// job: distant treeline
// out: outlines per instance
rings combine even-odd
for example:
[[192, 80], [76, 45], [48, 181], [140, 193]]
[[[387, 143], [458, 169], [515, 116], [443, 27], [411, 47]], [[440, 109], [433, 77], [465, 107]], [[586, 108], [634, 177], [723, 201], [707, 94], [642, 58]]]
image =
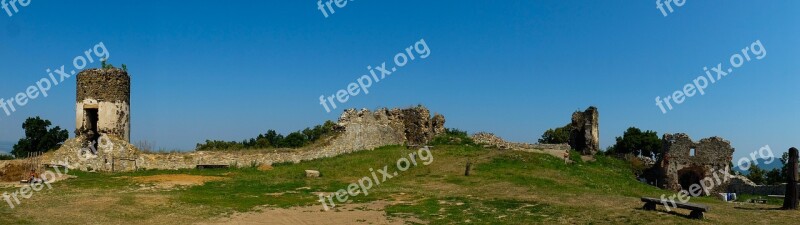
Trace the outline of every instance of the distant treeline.
[[256, 138], [252, 138], [248, 140], [244, 140], [240, 142], [232, 141], [206, 140], [205, 143], [201, 143], [197, 144], [196, 150], [200, 151], [223, 150], [265, 149], [272, 148], [299, 148], [313, 143], [323, 137], [332, 133], [335, 125], [335, 123], [329, 120], [322, 125], [318, 125], [312, 128], [307, 128], [301, 131], [293, 132], [285, 136], [276, 132], [275, 130], [269, 130], [264, 134], [259, 134]]

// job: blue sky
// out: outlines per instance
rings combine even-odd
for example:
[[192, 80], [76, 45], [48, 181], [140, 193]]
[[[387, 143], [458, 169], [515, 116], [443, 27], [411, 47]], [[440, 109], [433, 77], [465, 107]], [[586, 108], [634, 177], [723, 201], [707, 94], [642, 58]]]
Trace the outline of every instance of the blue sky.
[[[317, 8], [317, 1], [162, 1], [145, 4], [99, 1], [69, 2], [34, 0], [11, 17], [0, 13], [0, 98], [9, 99], [48, 74], [44, 70], [71, 63], [72, 59], [102, 40], [110, 53], [110, 64], [127, 64], [132, 77], [132, 139], [154, 141], [159, 148], [189, 150], [205, 139], [242, 140], [273, 129], [286, 133], [338, 118], [343, 108], [327, 113], [319, 104], [319, 95], [331, 95], [365, 73], [367, 66], [391, 60], [394, 55], [424, 37], [432, 55], [412, 63], [371, 87], [370, 94], [351, 97], [342, 108], [402, 107], [423, 104], [447, 117], [447, 126], [473, 131], [489, 131], [513, 141], [535, 142], [544, 130], [569, 123], [570, 113], [594, 105], [600, 109], [601, 144], [606, 147], [630, 125], [659, 132], [684, 132], [696, 139], [718, 135], [731, 141], [739, 158], [768, 144], [778, 154], [798, 144], [798, 92], [794, 90], [799, 81], [796, 53], [800, 52], [799, 1], [737, 2], [688, 1], [665, 18], [651, 1], [352, 1], [326, 19]], [[75, 130], [75, 77], [52, 89], [48, 97], [35, 99], [9, 116], [0, 113], [0, 141], [13, 141], [22, 137], [21, 123], [26, 117], [41, 116], [71, 131]], [[692, 97], [664, 115], [655, 104], [655, 96], [665, 97], [704, 73], [703, 67], [716, 65], [759, 39], [767, 50], [766, 58], [749, 62], [721, 81], [708, 87], [705, 95]]]

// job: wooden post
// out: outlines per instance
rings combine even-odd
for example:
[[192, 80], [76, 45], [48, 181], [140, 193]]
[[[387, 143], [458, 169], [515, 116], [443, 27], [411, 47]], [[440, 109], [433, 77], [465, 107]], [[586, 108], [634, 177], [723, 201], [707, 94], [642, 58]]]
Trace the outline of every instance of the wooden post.
[[797, 184], [798, 180], [798, 149], [794, 148], [789, 149], [788, 171], [788, 175], [784, 200], [784, 203], [782, 209], [787, 210], [794, 210], [798, 209], [798, 188]]
[[465, 176], [469, 176], [471, 167], [471, 162], [468, 160], [466, 165]]

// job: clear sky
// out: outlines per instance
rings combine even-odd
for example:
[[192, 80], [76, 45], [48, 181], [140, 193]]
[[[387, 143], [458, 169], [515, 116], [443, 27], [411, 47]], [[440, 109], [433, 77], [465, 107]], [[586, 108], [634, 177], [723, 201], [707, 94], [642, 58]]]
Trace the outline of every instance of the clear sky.
[[[132, 141], [149, 140], [161, 148], [189, 150], [205, 139], [243, 140], [272, 129], [285, 133], [338, 118], [343, 108], [402, 107], [423, 104], [447, 117], [447, 127], [492, 132], [512, 141], [535, 142], [544, 130], [568, 123], [572, 112], [596, 105], [600, 112], [601, 146], [607, 146], [629, 126], [664, 132], [684, 132], [696, 139], [718, 135], [731, 141], [739, 158], [767, 144], [778, 154], [800, 144], [798, 83], [800, 72], [797, 55], [800, 51], [800, 1], [688, 1], [665, 17], [653, 1], [352, 1], [326, 18], [317, 7], [317, 1], [164, 1], [150, 2], [33, 0], [11, 17], [0, 10], [0, 98], [9, 99], [47, 75], [45, 69], [72, 64], [72, 59], [102, 41], [108, 49], [112, 65], [127, 64], [132, 77]], [[75, 77], [53, 88], [46, 98], [39, 97], [10, 115], [0, 114], [0, 141], [14, 141], [24, 136], [20, 125], [26, 117], [41, 116], [73, 132], [75, 128]], [[371, 87], [369, 95], [356, 95], [329, 114], [319, 103], [319, 95], [331, 95], [367, 73], [366, 66], [379, 64], [423, 38], [431, 50], [429, 58], [415, 61]], [[664, 115], [655, 102], [656, 95], [664, 98], [704, 73], [703, 67], [714, 67], [759, 39], [768, 53], [763, 59], [750, 61], [730, 75], [705, 89], [706, 94], [693, 96]]]

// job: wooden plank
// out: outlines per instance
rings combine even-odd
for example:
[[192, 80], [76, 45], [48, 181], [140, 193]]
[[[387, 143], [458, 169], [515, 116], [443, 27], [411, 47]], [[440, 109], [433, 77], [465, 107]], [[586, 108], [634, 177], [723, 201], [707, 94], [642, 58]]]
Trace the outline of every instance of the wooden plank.
[[[706, 212], [710, 210], [710, 207], [703, 205], [699, 204], [689, 203], [674, 202], [674, 206], [678, 208], [688, 209], [690, 210], [697, 211]], [[665, 203], [671, 206], [673, 205], [673, 202], [667, 201], [663, 201], [660, 199], [644, 197], [642, 197], [641, 200], [642, 202], [653, 203], [661, 204], [665, 204]]]

